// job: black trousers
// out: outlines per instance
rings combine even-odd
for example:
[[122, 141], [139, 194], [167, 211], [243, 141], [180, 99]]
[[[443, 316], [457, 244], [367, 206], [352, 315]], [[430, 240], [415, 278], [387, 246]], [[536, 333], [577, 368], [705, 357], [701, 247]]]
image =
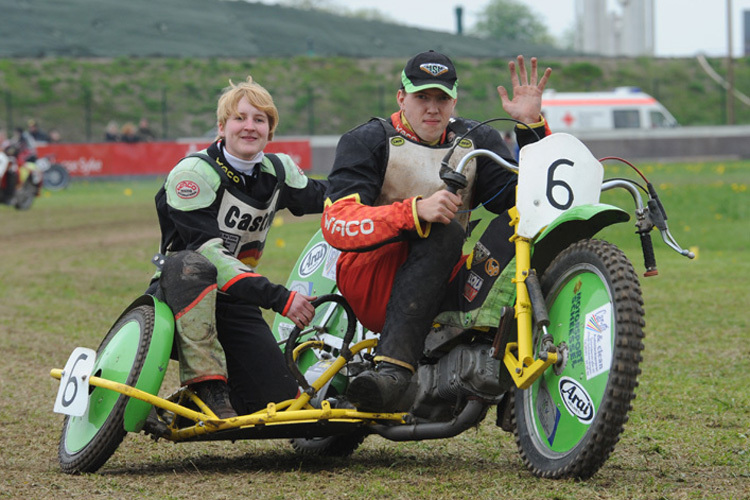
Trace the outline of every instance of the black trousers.
[[[287, 368], [284, 357], [259, 307], [219, 292], [216, 300], [215, 321], [216, 335], [225, 355], [231, 403], [240, 415], [263, 409], [268, 403], [294, 398], [298, 392], [298, 384]], [[182, 310], [189, 304], [193, 303], [207, 287], [216, 283], [216, 270], [210, 262], [195, 252], [182, 251], [170, 256], [162, 268], [161, 278], [153, 282], [147, 291], [166, 303], [174, 313]], [[179, 359], [175, 343], [172, 353], [172, 359]], [[207, 328], [213, 327], [210, 321], [206, 321]]]
[[298, 390], [298, 384], [287, 368], [284, 356], [262, 314], [261, 309], [255, 306], [229, 299], [224, 300], [220, 294], [216, 312], [218, 338], [225, 352], [231, 401], [236, 411], [240, 414], [250, 413], [263, 408], [270, 402], [278, 402], [296, 397]]

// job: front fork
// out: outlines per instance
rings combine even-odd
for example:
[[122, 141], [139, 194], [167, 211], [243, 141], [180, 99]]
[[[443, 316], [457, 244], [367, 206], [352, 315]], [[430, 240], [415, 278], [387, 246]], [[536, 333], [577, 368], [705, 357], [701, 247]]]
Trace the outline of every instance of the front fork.
[[[533, 354], [532, 305], [526, 281], [531, 271], [531, 240], [519, 236], [517, 232], [519, 217], [518, 210], [514, 207], [508, 211], [512, 219], [510, 223], [515, 228], [514, 235], [511, 239], [515, 244], [516, 262], [516, 273], [513, 281], [516, 285], [517, 295], [515, 309], [515, 315], [517, 322], [517, 342], [507, 344], [503, 360], [506, 367], [517, 387], [521, 389], [526, 389], [551, 365], [557, 362], [557, 353], [550, 350], [540, 352], [539, 358], [535, 360]], [[517, 350], [517, 357], [513, 352]]]

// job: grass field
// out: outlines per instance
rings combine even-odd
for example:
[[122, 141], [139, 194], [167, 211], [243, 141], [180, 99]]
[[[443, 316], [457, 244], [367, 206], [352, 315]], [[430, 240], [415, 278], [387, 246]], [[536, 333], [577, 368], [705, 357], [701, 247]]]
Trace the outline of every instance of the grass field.
[[[480, 427], [450, 440], [395, 444], [373, 436], [349, 459], [324, 460], [298, 457], [284, 440], [184, 444], [156, 443], [142, 435], [128, 435], [118, 451], [97, 474], [70, 477], [59, 472], [56, 448], [63, 416], [51, 412], [58, 383], [49, 376], [49, 369], [63, 366], [74, 346], [95, 347], [124, 307], [143, 291], [153, 270], [148, 261], [157, 248], [158, 233], [152, 198], [160, 181], [74, 182], [66, 191], [44, 194], [27, 213], [0, 206], [0, 451], [0, 498], [44, 499], [51, 498], [122, 499], [347, 498], [418, 499], [488, 498], [608, 499], [750, 499], [750, 323], [747, 317], [750, 275], [750, 162], [643, 165], [662, 196], [673, 232], [682, 245], [693, 247], [699, 258], [689, 262], [655, 240], [660, 276], [641, 280], [648, 315], [642, 376], [630, 420], [612, 457], [592, 479], [583, 482], [539, 480], [522, 466], [512, 436], [494, 427], [494, 410]], [[259, 271], [282, 283], [317, 221], [287, 217], [273, 230]], [[607, 230], [605, 237], [623, 247], [641, 273], [643, 265], [631, 224]], [[164, 386], [171, 391], [177, 385], [171, 368]], [[607, 166], [607, 176], [624, 175], [623, 167]], [[625, 197], [606, 194], [603, 201], [627, 201]]]

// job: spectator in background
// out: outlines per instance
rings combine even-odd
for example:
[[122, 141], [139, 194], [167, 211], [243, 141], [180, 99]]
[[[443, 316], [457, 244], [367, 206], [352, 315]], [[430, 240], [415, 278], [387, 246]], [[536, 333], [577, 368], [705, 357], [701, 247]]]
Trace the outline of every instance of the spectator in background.
[[60, 132], [56, 129], [52, 129], [49, 133], [49, 142], [52, 143], [58, 143], [62, 142], [61, 136]]
[[48, 134], [41, 130], [35, 120], [32, 119], [28, 121], [28, 134], [37, 142], [49, 142], [50, 138]]
[[119, 141], [119, 127], [116, 121], [110, 121], [107, 126], [105, 130], [104, 138], [106, 142], [115, 142]]
[[149, 141], [153, 141], [157, 139], [156, 135], [153, 131], [150, 126], [149, 120], [144, 117], [139, 121], [138, 131], [138, 135], [140, 140], [148, 142]]
[[131, 143], [136, 143], [140, 141], [140, 139], [136, 132], [138, 132], [134, 124], [130, 122], [123, 124], [120, 135], [120, 142]]

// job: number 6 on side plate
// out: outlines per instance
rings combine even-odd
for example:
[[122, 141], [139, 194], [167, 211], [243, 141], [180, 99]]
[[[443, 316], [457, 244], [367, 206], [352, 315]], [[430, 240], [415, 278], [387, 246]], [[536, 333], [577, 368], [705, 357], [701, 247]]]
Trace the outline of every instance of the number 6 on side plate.
[[89, 378], [93, 369], [96, 356], [96, 352], [89, 348], [78, 347], [73, 352], [67, 362], [63, 371], [54, 407], [54, 412], [80, 417], [84, 415], [88, 409], [89, 397]]

